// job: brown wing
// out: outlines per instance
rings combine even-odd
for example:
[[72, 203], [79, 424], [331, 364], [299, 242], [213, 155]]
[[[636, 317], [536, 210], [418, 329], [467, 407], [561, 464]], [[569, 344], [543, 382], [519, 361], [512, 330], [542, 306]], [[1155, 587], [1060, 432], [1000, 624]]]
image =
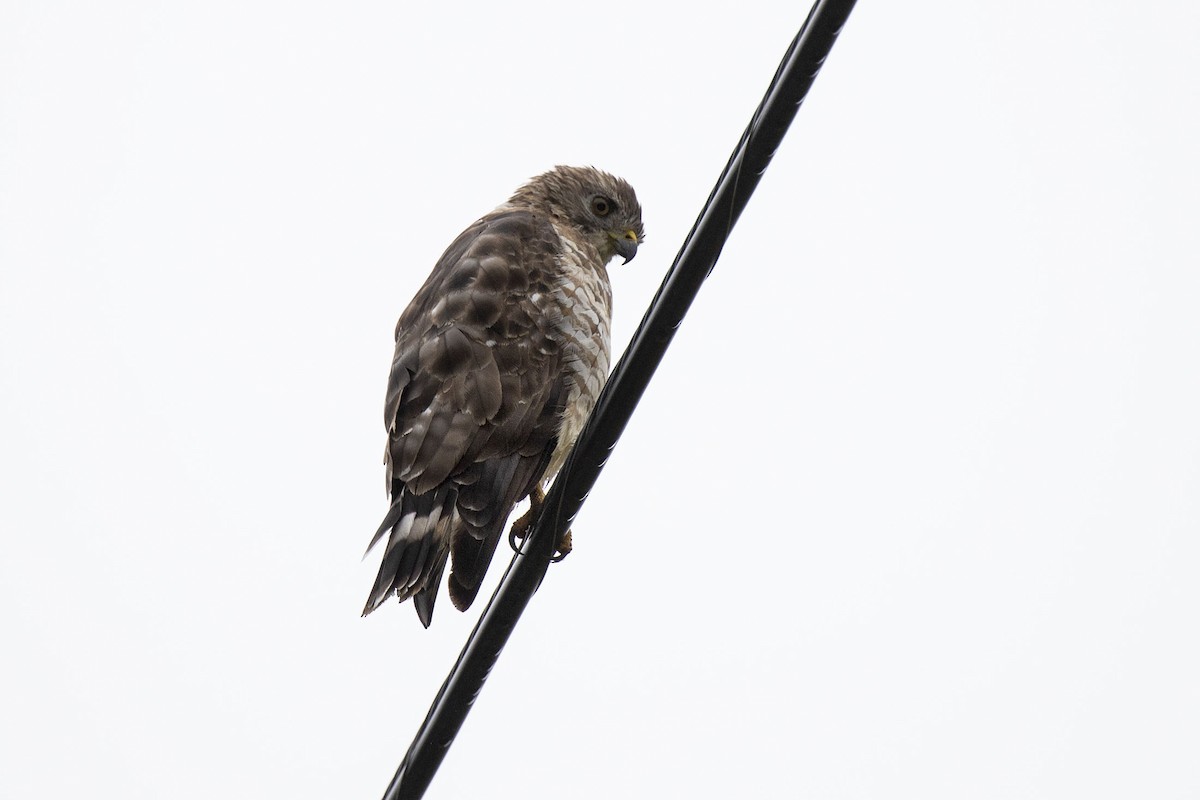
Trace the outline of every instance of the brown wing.
[[385, 404], [387, 474], [393, 505], [371, 544], [390, 533], [379, 575], [363, 613], [369, 613], [394, 592], [401, 600], [416, 595], [418, 612], [426, 626], [449, 550], [454, 553], [450, 592], [456, 606], [466, 608], [474, 599], [512, 506], [530, 492], [546, 468], [564, 403], [561, 344], [548, 309], [554, 283], [557, 237], [547, 222], [529, 213], [513, 211], [485, 217], [462, 234], [444, 254], [397, 324], [395, 351]]

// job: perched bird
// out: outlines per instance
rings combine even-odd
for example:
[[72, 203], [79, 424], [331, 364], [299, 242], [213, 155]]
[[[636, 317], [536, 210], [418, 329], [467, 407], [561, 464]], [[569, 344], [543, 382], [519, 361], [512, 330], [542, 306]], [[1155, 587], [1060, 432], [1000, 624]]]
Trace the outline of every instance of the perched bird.
[[[542, 498], [542, 487], [558, 472], [595, 402], [608, 374], [611, 288], [605, 265], [616, 255], [631, 260], [644, 236], [640, 205], [629, 183], [594, 168], [558, 166], [521, 186], [505, 203], [467, 228], [446, 250], [397, 323], [394, 353], [383, 414], [388, 436], [384, 459], [391, 506], [367, 550], [387, 535], [388, 539], [377, 577], [363, 611], [365, 617], [394, 594], [401, 602], [411, 597], [422, 624], [428, 628], [448, 557], [453, 565], [448, 582], [451, 601], [461, 611], [474, 601], [513, 507], [528, 496], [535, 508]], [[570, 550], [569, 537], [564, 537], [559, 553]]]

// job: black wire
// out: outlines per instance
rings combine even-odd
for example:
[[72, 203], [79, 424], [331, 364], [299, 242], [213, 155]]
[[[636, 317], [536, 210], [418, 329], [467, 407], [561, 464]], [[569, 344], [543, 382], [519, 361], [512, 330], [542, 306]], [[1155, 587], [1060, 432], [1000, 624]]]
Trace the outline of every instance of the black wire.
[[785, 55], [767, 91], [620, 361], [616, 365], [575, 445], [552, 487], [519, 553], [515, 555], [431, 707], [384, 796], [384, 800], [415, 800], [424, 794], [523, 611], [545, 575], [556, 545], [579, 511], [704, 280], [712, 270], [731, 231], [762, 176], [854, 6], [854, 0], [818, 0]]

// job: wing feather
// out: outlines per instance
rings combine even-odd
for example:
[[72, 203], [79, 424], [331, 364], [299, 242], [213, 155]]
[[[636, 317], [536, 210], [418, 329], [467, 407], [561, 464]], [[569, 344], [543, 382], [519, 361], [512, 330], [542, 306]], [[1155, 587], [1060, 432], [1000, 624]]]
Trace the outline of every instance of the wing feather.
[[[529, 493], [541, 477], [553, 447], [563, 400], [563, 357], [549, 302], [555, 281], [557, 236], [547, 221], [526, 211], [507, 211], [487, 216], [463, 233], [445, 253], [396, 326], [396, 347], [385, 400], [385, 424], [390, 435], [385, 455], [394, 505], [376, 537], [388, 531], [391, 536], [367, 612], [393, 592], [402, 599], [418, 595], [417, 612], [427, 625], [449, 549], [452, 565], [452, 600], [463, 609], [473, 601], [512, 507]], [[417, 520], [395, 512], [397, 506], [418, 510]]]

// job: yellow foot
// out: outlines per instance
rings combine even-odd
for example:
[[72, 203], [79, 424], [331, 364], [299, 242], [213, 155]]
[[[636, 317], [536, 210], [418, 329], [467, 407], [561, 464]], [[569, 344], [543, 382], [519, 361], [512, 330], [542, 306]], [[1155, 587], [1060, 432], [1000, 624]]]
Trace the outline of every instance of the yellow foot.
[[[540, 487], [536, 487], [530, 497], [530, 507], [524, 515], [514, 522], [510, 530], [509, 539], [510, 546], [515, 552], [519, 552], [522, 545], [545, 497], [544, 493]], [[570, 529], [563, 534], [551, 560], [554, 564], [561, 561], [572, 551], [572, 535]]]
[[563, 535], [558, 544], [555, 554], [551, 559], [551, 563], [557, 563], [566, 558], [572, 550], [572, 534], [571, 530], [567, 530]]

